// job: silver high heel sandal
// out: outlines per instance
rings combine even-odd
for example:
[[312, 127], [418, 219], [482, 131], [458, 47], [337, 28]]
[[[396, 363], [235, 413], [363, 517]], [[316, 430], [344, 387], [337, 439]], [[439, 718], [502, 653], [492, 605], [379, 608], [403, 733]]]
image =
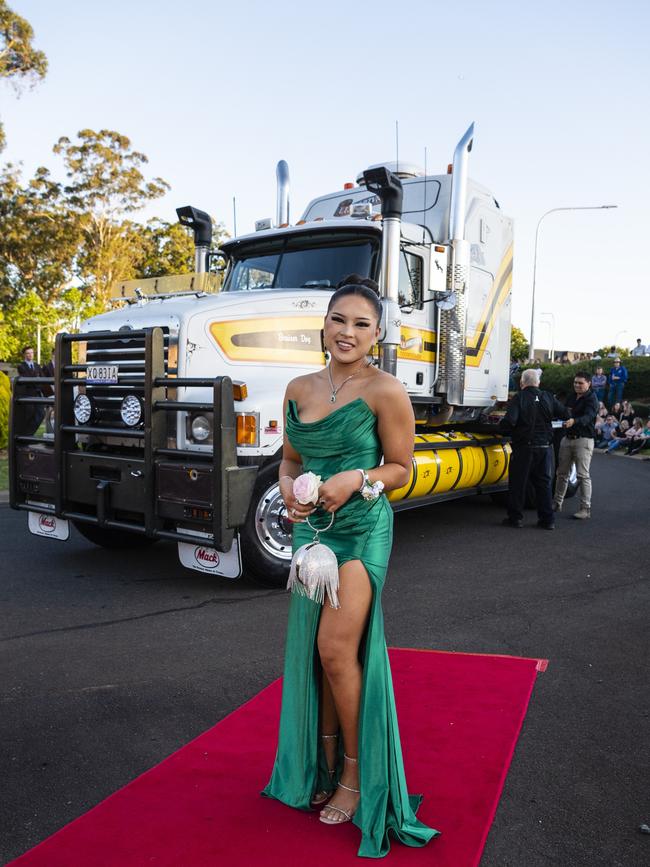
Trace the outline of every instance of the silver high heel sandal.
[[[323, 809], [330, 809], [346, 817], [342, 819], [333, 819], [320, 815], [320, 821], [329, 825], [335, 825], [344, 824], [351, 821], [354, 815], [354, 814], [330, 804], [329, 804]], [[339, 787], [351, 792], [360, 794], [360, 790], [348, 786], [339, 781], [338, 786]], [[344, 759], [357, 765], [358, 760], [350, 757], [344, 754]]]
[[[327, 790], [322, 790], [315, 793], [310, 802], [310, 806], [316, 808], [323, 805], [331, 798], [334, 793], [334, 788]], [[322, 740], [338, 739], [338, 734], [333, 734], [329, 735], [322, 735], [320, 736]], [[330, 780], [333, 784], [334, 777], [336, 773], [336, 768], [332, 769], [328, 769]]]

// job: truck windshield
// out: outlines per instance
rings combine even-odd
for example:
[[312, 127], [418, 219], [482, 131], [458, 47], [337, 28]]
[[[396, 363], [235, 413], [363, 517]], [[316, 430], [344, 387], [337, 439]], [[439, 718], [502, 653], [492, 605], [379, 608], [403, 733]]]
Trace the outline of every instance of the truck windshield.
[[321, 288], [334, 289], [343, 278], [352, 273], [374, 277], [378, 269], [379, 249], [379, 238], [367, 236], [338, 234], [325, 237], [310, 234], [290, 237], [274, 238], [264, 242], [251, 244], [234, 252], [232, 266], [223, 291], [245, 291], [269, 289]]

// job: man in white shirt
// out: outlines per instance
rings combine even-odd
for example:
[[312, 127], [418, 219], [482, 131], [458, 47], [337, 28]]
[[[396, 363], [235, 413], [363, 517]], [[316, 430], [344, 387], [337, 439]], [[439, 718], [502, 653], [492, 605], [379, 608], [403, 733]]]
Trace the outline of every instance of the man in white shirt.
[[631, 350], [631, 356], [644, 356], [646, 353], [646, 346], [642, 344], [641, 339], [642, 338], [638, 338], [636, 347]]

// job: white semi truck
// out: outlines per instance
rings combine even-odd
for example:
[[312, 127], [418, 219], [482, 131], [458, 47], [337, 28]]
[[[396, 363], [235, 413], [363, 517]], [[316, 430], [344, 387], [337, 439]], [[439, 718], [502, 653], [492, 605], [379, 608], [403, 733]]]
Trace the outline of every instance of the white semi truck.
[[[459, 141], [448, 173], [426, 176], [416, 167], [403, 164], [373, 165], [343, 189], [313, 199], [295, 225], [289, 222], [288, 168], [279, 162], [277, 220], [259, 220], [254, 233], [229, 239], [219, 250], [226, 263], [222, 285], [209, 270], [210, 219], [195, 208], [178, 209], [179, 219], [195, 232], [195, 274], [120, 284], [115, 291], [116, 308], [86, 321], [78, 334], [57, 335], [55, 376], [41, 380], [54, 391], [54, 397], [25, 397], [15, 388], [10, 449], [10, 503], [27, 512], [33, 533], [66, 540], [71, 522], [87, 539], [107, 547], [129, 547], [165, 539], [177, 542], [181, 562], [188, 567], [234, 579], [245, 570], [264, 584], [284, 583], [291, 555], [291, 532], [277, 484], [284, 421], [281, 407], [287, 382], [326, 364], [321, 327], [330, 296], [341, 280], [353, 272], [379, 280], [383, 306], [382, 331], [376, 363], [402, 380], [411, 398], [417, 423], [413, 470], [407, 486], [388, 495], [395, 509], [411, 508], [463, 495], [501, 492], [506, 488], [510, 445], [484, 422], [493, 405], [508, 398], [513, 228], [491, 193], [468, 177], [468, 160], [473, 141], [473, 125]], [[21, 404], [38, 402], [53, 405], [53, 434], [43, 439], [20, 431]]]

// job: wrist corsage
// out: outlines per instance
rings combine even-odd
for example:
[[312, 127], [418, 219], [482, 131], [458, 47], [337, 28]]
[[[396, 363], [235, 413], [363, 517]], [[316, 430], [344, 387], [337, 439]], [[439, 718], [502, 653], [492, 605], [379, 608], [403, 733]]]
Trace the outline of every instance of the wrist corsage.
[[363, 480], [359, 492], [364, 499], [369, 501], [377, 499], [382, 493], [385, 486], [382, 481], [378, 481], [371, 483], [366, 471], [360, 468], [357, 471], [361, 473]]

